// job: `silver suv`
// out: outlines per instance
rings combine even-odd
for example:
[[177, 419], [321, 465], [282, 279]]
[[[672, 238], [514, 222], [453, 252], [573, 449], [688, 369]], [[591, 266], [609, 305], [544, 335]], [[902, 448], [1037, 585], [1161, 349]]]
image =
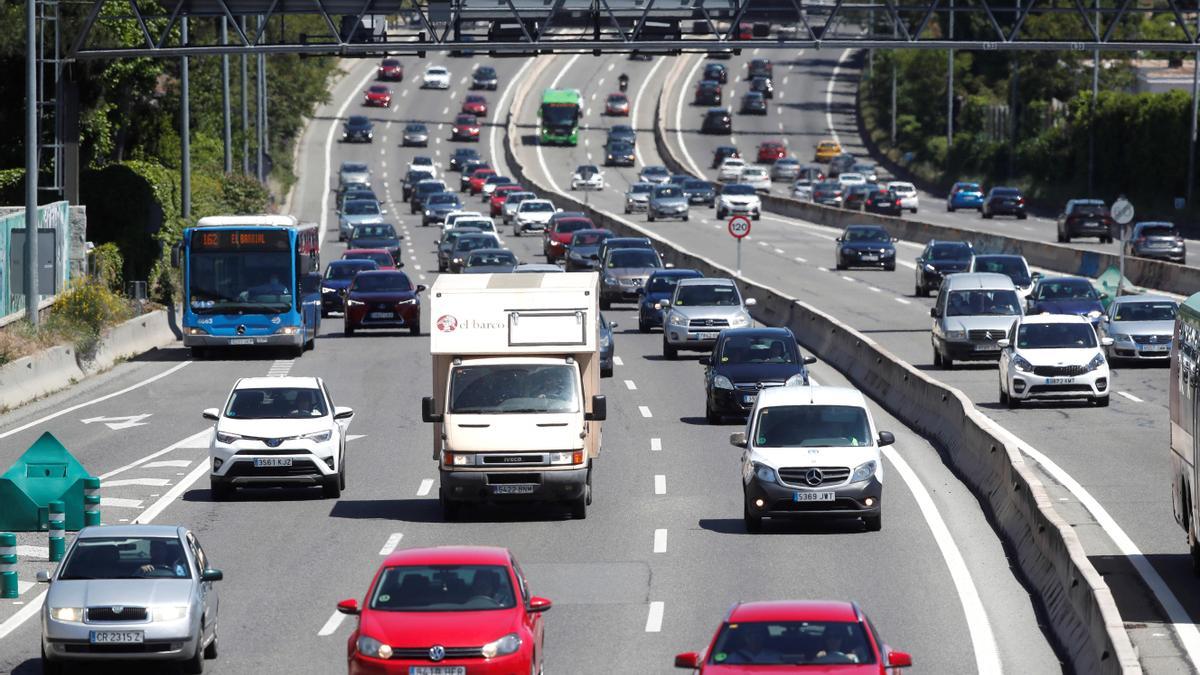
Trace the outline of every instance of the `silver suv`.
[[935, 306], [929, 311], [933, 321], [931, 336], [934, 365], [951, 369], [955, 360], [972, 361], [999, 359], [1000, 348], [997, 342], [1005, 337], [1014, 320], [1023, 314], [1021, 300], [1011, 279], [1004, 274], [990, 273], [959, 273], [946, 276], [941, 284]]
[[739, 328], [751, 326], [752, 320], [747, 308], [757, 304], [753, 298], [742, 299], [738, 288], [731, 279], [707, 278], [680, 279], [671, 299], [660, 301], [665, 307], [663, 342], [663, 356], [667, 359], [675, 359], [679, 350], [708, 351], [712, 349], [721, 331], [726, 328]]

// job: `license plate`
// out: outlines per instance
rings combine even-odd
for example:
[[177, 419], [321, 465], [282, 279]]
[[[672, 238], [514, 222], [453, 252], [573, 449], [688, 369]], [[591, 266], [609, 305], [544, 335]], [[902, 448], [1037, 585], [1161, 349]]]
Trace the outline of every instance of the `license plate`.
[[293, 463], [293, 458], [281, 458], [274, 457], [270, 458], [254, 458], [254, 467], [291, 467]]
[[720, 332], [701, 332], [694, 335], [696, 340], [714, 340], [718, 338]]
[[466, 666], [410, 666], [409, 671], [409, 675], [466, 675]]
[[993, 344], [976, 344], [972, 346], [974, 351], [993, 351], [999, 349]]
[[1164, 352], [1169, 351], [1170, 345], [1163, 344], [1159, 345], [1144, 345], [1140, 347], [1141, 351], [1152, 352]]
[[1046, 381], [1047, 384], [1053, 385], [1074, 384], [1076, 378], [1072, 377], [1058, 377], [1054, 378], [1048, 378]]
[[144, 640], [144, 635], [143, 631], [91, 631], [89, 637], [91, 644], [141, 644]]
[[254, 338], [236, 338], [228, 340], [230, 345], [250, 345], [254, 344]]
[[389, 312], [372, 312], [369, 314], [369, 318], [374, 319], [390, 319], [394, 317], [393, 313]]
[[794, 492], [793, 501], [798, 502], [809, 502], [834, 501], [834, 492]]
[[494, 485], [492, 488], [494, 494], [533, 494], [537, 488], [537, 485], [521, 484], [514, 485]]
[[860, 257], [864, 261], [878, 261], [880, 256], [875, 255], [864, 255]]
[[744, 394], [743, 397], [743, 403], [748, 405], [754, 403], [756, 399], [756, 394]]

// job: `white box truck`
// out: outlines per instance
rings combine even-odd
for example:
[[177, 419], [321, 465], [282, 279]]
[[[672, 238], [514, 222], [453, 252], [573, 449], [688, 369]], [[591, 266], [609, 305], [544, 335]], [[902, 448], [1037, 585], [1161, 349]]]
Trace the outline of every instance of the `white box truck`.
[[606, 399], [600, 392], [598, 274], [597, 273], [440, 275], [430, 293], [433, 395], [422, 399], [422, 420], [433, 425], [433, 458], [439, 462], [440, 483], [439, 498], [446, 520], [457, 520], [464, 505], [516, 501], [567, 503], [574, 518], [584, 519], [591, 500], [592, 470], [601, 450], [601, 422], [606, 418]]

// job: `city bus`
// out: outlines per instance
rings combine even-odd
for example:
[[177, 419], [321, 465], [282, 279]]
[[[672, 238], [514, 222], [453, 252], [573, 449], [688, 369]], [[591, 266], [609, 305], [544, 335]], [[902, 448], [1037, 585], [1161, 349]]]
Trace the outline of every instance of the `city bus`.
[[1200, 398], [1200, 292], [1190, 297], [1180, 305], [1176, 317], [1170, 357], [1169, 385], [1170, 445], [1172, 506], [1175, 520], [1185, 530], [1195, 573], [1200, 574], [1200, 516], [1195, 491], [1200, 485], [1200, 477], [1197, 473], [1197, 435], [1196, 424], [1200, 417], [1197, 408]]
[[583, 101], [583, 97], [580, 91], [575, 89], [546, 89], [543, 94], [542, 102], [538, 110], [540, 143], [544, 145], [556, 144], [572, 146], [577, 146], [578, 134]]
[[319, 230], [316, 224], [298, 222], [293, 216], [259, 215], [255, 216], [223, 216], [202, 218], [197, 225], [184, 231], [178, 257], [183, 273], [183, 342], [200, 359], [213, 347], [284, 347], [296, 356], [313, 347], [320, 320]]

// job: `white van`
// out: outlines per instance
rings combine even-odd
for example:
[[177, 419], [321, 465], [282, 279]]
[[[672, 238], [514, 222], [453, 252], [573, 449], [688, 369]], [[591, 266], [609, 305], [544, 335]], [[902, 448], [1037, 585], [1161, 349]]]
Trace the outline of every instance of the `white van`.
[[999, 358], [1001, 349], [997, 342], [1004, 338], [1015, 320], [1023, 315], [1021, 298], [1011, 279], [1004, 274], [990, 273], [955, 273], [945, 277], [938, 292], [936, 303], [930, 310], [932, 321], [931, 336], [934, 366], [952, 369], [955, 360], [968, 361], [994, 360]]

